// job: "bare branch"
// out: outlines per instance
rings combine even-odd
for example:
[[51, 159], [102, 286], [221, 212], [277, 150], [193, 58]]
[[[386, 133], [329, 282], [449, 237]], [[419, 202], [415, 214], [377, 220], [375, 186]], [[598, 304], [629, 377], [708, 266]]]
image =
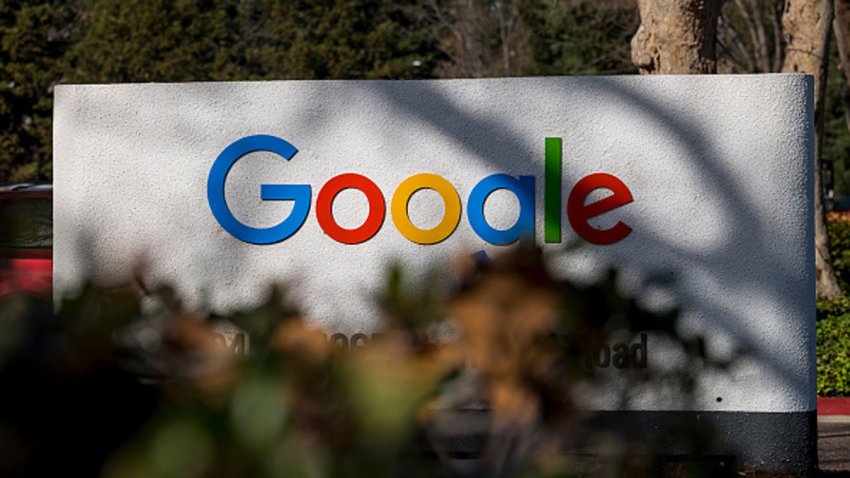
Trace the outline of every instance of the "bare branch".
[[779, 71], [782, 65], [782, 61], [784, 52], [782, 37], [782, 30], [780, 26], [780, 20], [782, 13], [781, 4], [776, 4], [776, 6], [771, 13], [770, 17], [773, 34], [774, 46], [774, 55], [773, 62], [771, 66], [771, 71]]
[[[752, 56], [750, 51], [743, 42], [737, 32], [726, 20], [722, 15], [718, 20], [718, 29], [719, 43], [729, 52], [729, 56], [739, 69], [744, 72], [754, 72], [756, 67], [754, 58]], [[742, 65], [735, 53], [737, 53], [746, 63], [746, 65]], [[735, 52], [729, 49], [728, 44], [735, 48]]]

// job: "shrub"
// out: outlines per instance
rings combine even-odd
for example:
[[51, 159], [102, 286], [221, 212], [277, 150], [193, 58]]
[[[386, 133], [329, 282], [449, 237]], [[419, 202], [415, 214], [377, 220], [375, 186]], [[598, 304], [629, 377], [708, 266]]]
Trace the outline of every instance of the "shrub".
[[818, 395], [825, 396], [839, 396], [850, 395], [850, 300], [844, 297], [829, 301], [823, 300], [818, 302], [817, 341], [817, 385]]
[[827, 221], [829, 244], [833, 267], [838, 278], [841, 289], [846, 295], [850, 290], [850, 214], [833, 212], [828, 215]]
[[817, 384], [818, 394], [823, 396], [850, 395], [850, 298], [845, 297], [850, 294], [850, 214], [833, 212], [828, 215], [828, 225], [829, 243], [833, 266], [845, 296], [830, 300], [819, 300], [817, 304]]
[[850, 314], [850, 298], [843, 296], [830, 300], [822, 299], [817, 301], [817, 322], [829, 318], [836, 318], [840, 316]]
[[[572, 400], [583, 385], [605, 385], [603, 371], [593, 372], [601, 352], [617, 369], [617, 355], [629, 362], [607, 389], [627, 404], [632, 388], [656, 383], [688, 404], [698, 369], [720, 374], [730, 365], [708, 357], [701, 337], [678, 337], [678, 311], [659, 314], [643, 309], [636, 299], [619, 295], [617, 274], [612, 272], [595, 284], [579, 286], [550, 277], [540, 249], [522, 248], [477, 265], [465, 256], [456, 275], [443, 270], [410, 280], [401, 266], [391, 271], [379, 298], [386, 325], [366, 344], [344, 347], [307, 322], [289, 302], [284, 289], [274, 287], [265, 302], [221, 318], [185, 309], [176, 290], [164, 286], [148, 288], [142, 301], [134, 285], [105, 289], [86, 285], [77, 296], [63, 300], [55, 317], [52, 303], [37, 309], [25, 298], [0, 299], [0, 384], [16, 393], [0, 393], [0, 476], [228, 476], [407, 477], [454, 476], [580, 476], [581, 463], [562, 458], [560, 450], [573, 443], [605, 443], [612, 448], [592, 470], [610, 475], [657, 476], [667, 457], [652, 454], [654, 437], [640, 436], [650, 444], [633, 447], [627, 428], [621, 437], [574, 425], [587, 418]], [[661, 337], [667, 347], [677, 343], [684, 361], [657, 373], [646, 368], [646, 347], [625, 357], [608, 343], [645, 336], [645, 331]], [[679, 450], [697, 455], [716, 439], [708, 428], [683, 425], [668, 427]], [[217, 324], [225, 320], [246, 334], [251, 353], [236, 355]], [[458, 469], [453, 449], [476, 440], [460, 449], [474, 457]], [[474, 404], [474, 422], [467, 421], [467, 404]]]

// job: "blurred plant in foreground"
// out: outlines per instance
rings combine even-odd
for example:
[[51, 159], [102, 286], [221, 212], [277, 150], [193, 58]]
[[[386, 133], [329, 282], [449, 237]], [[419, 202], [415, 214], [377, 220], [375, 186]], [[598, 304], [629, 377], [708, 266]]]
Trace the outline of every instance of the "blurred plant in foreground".
[[[566, 451], [590, 439], [581, 425], [587, 414], [576, 404], [576, 388], [606, 380], [597, 362], [613, 365], [629, 385], [655, 380], [634, 344], [628, 357], [605, 345], [613, 338], [649, 332], [675, 338], [688, 356], [703, 363], [706, 353], [699, 339], [676, 339], [677, 313], [653, 314], [617, 292], [615, 273], [593, 286], [578, 287], [550, 276], [539, 248], [520, 247], [491, 261], [460, 260], [455, 274], [434, 271], [411, 283], [401, 267], [391, 268], [379, 299], [386, 326], [368, 346], [347, 350], [334, 346], [326, 332], [311, 325], [288, 301], [285, 288], [272, 287], [265, 303], [224, 318], [186, 310], [170, 288], [148, 289], [140, 299], [138, 284], [106, 289], [88, 286], [76, 297], [64, 300], [54, 315], [46, 303], [19, 297], [0, 301], [3, 332], [0, 342], [0, 365], [5, 391], [0, 402], [0, 473], [7, 475], [49, 474], [157, 477], [225, 476], [318, 477], [443, 476], [572, 476], [582, 470]], [[593, 473], [655, 473], [654, 462], [634, 460], [632, 448], [620, 446], [618, 459]], [[225, 320], [250, 335], [251, 353], [235, 355], [216, 327]], [[691, 361], [670, 373], [685, 396], [693, 385]], [[453, 441], [462, 440], [465, 428], [479, 444], [460, 456]]]

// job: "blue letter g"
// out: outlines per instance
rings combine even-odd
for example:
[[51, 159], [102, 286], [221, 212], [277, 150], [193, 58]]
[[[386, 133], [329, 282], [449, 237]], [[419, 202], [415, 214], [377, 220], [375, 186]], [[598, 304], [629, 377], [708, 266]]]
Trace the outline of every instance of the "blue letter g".
[[267, 228], [256, 228], [245, 225], [234, 217], [227, 206], [224, 193], [226, 178], [231, 168], [242, 156], [255, 151], [267, 151], [275, 153], [289, 160], [298, 150], [285, 140], [269, 135], [252, 135], [240, 139], [227, 146], [215, 160], [209, 174], [207, 188], [208, 201], [213, 215], [222, 227], [237, 239], [254, 244], [270, 244], [282, 241], [294, 234], [304, 223], [310, 208], [311, 196], [311, 186], [301, 184], [293, 185], [261, 184], [260, 196], [261, 200], [289, 200], [294, 201], [293, 209], [288, 217], [277, 225]]

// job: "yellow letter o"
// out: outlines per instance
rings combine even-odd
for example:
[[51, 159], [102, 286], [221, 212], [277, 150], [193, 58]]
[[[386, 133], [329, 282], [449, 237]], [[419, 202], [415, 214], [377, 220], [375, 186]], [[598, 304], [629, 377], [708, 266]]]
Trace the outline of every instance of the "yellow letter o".
[[[444, 178], [436, 174], [422, 173], [407, 178], [399, 185], [393, 196], [391, 204], [391, 214], [396, 227], [402, 235], [414, 243], [423, 244], [435, 244], [444, 240], [452, 234], [459, 223], [461, 214], [461, 201], [456, 189]], [[431, 189], [437, 192], [443, 199], [445, 206], [444, 218], [436, 227], [427, 230], [419, 228], [412, 223], [408, 214], [408, 204], [412, 195], [422, 189]]]

